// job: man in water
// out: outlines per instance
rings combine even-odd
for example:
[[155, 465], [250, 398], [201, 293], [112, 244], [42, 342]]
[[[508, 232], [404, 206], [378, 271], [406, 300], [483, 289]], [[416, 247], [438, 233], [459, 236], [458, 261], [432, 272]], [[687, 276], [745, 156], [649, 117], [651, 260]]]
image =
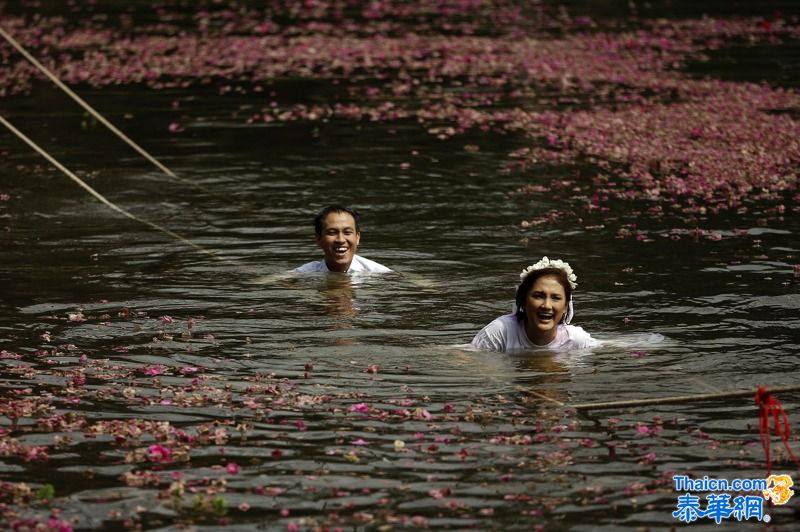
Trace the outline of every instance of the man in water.
[[378, 273], [391, 272], [392, 270], [378, 263], [365, 258], [356, 254], [361, 236], [359, 225], [359, 215], [356, 210], [340, 205], [329, 205], [318, 213], [314, 219], [315, 231], [315, 237], [317, 244], [323, 251], [324, 259], [307, 263], [292, 271], [300, 273], [323, 272], [356, 273], [361, 272], [371, 272]]

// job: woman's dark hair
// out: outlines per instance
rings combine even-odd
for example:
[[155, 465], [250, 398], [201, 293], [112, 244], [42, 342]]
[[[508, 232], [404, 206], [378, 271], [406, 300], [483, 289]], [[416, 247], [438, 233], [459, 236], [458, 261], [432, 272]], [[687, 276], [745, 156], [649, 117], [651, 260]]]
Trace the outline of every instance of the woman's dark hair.
[[324, 219], [331, 213], [346, 213], [351, 215], [354, 219], [356, 232], [360, 232], [359, 223], [359, 214], [357, 210], [341, 205], [334, 204], [326, 207], [317, 214], [314, 219], [315, 232], [318, 237], [322, 235]]
[[572, 288], [564, 270], [557, 268], [544, 268], [544, 269], [533, 271], [521, 282], [516, 291], [516, 311], [515, 315], [518, 321], [522, 322], [526, 322], [525, 306], [527, 294], [537, 279], [546, 275], [551, 275], [555, 276], [564, 289], [567, 302], [572, 298]]

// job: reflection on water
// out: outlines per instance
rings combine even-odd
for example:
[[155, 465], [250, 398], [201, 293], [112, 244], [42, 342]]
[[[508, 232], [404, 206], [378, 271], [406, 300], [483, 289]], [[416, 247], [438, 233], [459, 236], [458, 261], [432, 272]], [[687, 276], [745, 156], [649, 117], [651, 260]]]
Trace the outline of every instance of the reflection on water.
[[530, 394], [531, 399], [542, 399], [563, 406], [569, 402], [569, 397], [563, 385], [570, 380], [569, 364], [572, 360], [573, 353], [541, 353], [535, 356], [519, 357], [516, 361], [516, 368], [531, 376], [520, 380], [519, 389]]
[[325, 309], [327, 314], [334, 318], [342, 318], [337, 328], [352, 328], [352, 318], [358, 314], [358, 308], [354, 300], [354, 296], [353, 285], [351, 276], [331, 274], [324, 276], [324, 285]]
[[[324, 275], [324, 287], [323, 291], [325, 311], [333, 320], [333, 330], [352, 329], [354, 325], [353, 319], [358, 313], [358, 308], [354, 299], [354, 294], [351, 276], [338, 274]], [[337, 336], [333, 342], [336, 346], [349, 346], [358, 343], [357, 337], [345, 337]]]
[[[482, 149], [462, 150], [462, 140], [434, 142], [414, 127], [365, 126], [360, 130], [329, 124], [326, 153], [283, 144], [266, 158], [259, 146], [273, 146], [283, 132], [244, 127], [218, 138], [211, 127], [183, 140], [153, 139], [187, 153], [192, 143], [204, 146], [204, 156], [174, 155], [170, 164], [197, 185], [169, 182], [100, 153], [95, 161], [97, 186], [132, 210], [223, 254], [243, 268], [211, 260], [103, 209], [4, 138], [2, 147], [14, 154], [0, 163], [12, 199], [3, 210], [0, 325], [2, 481], [54, 486], [57, 506], [89, 528], [162, 527], [178, 522], [216, 525], [221, 514], [244, 527], [333, 526], [527, 529], [537, 524], [581, 530], [672, 526], [676, 496], [667, 479], [670, 471], [724, 477], [763, 477], [765, 470], [752, 401], [728, 401], [576, 416], [567, 405], [794, 383], [798, 357], [798, 219], [790, 217], [767, 228], [757, 214], [742, 214], [734, 227], [749, 229], [735, 241], [620, 241], [612, 230], [551, 226], [522, 238], [515, 225], [535, 208], [545, 212], [554, 205], [531, 206], [508, 193], [537, 177], [506, 174], [499, 168], [516, 139], [479, 137], [468, 141]], [[519, 268], [544, 254], [568, 259], [578, 274], [577, 321], [604, 344], [586, 352], [541, 352], [513, 355], [472, 351], [462, 348], [483, 325], [508, 310]], [[363, 213], [364, 253], [400, 273], [359, 278], [337, 275], [283, 278], [283, 272], [308, 260], [307, 220], [330, 199], [332, 186]], [[773, 523], [792, 523], [791, 508], [774, 507]], [[780, 396], [796, 428], [797, 396]], [[298, 139], [309, 133], [300, 126], [287, 126]], [[47, 514], [46, 508], [31, 503], [31, 513]], [[145, 123], [157, 120], [143, 111], [136, 116]]]

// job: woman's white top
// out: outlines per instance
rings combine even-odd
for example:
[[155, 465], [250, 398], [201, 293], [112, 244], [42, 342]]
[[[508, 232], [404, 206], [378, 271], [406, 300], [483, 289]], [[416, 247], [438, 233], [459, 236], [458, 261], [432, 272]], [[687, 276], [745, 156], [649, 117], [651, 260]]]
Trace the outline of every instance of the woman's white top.
[[528, 337], [525, 330], [525, 321], [519, 322], [514, 314], [509, 314], [497, 318], [476, 334], [471, 343], [472, 346], [479, 349], [508, 352], [541, 349], [585, 348], [599, 345], [598, 341], [592, 337], [580, 326], [560, 324], [557, 326], [555, 340], [545, 345], [536, 345]]

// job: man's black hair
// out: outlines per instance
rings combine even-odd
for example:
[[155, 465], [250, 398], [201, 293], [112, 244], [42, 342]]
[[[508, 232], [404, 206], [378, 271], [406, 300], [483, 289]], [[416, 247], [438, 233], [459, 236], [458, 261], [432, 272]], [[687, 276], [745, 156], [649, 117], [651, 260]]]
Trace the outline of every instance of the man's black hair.
[[317, 236], [322, 236], [323, 226], [323, 222], [328, 215], [332, 213], [346, 213], [351, 215], [354, 219], [356, 232], [360, 232], [359, 221], [359, 214], [357, 210], [338, 204], [333, 204], [324, 208], [315, 216], [314, 220], [315, 232]]

